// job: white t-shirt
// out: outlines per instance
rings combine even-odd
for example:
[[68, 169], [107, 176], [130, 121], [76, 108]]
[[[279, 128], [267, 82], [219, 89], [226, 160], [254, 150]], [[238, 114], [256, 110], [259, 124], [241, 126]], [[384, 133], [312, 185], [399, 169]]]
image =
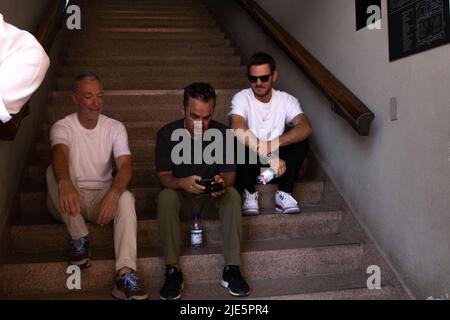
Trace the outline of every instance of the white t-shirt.
[[247, 88], [237, 93], [233, 98], [231, 104], [231, 110], [228, 115], [238, 115], [246, 119], [248, 127], [257, 138], [262, 141], [269, 141], [281, 136], [284, 132], [286, 126], [290, 126], [292, 121], [295, 117], [303, 112], [297, 99], [285, 92], [273, 89], [272, 92], [272, 97], [269, 103], [263, 103], [256, 99], [251, 88]]
[[10, 115], [18, 113], [34, 92], [39, 87], [43, 80], [50, 63], [49, 58], [40, 44], [31, 34], [26, 31], [21, 30], [3, 21], [3, 17], [0, 13], [0, 121], [6, 122], [12, 119]]
[[76, 180], [76, 184], [81, 188], [86, 189], [103, 189], [109, 187], [112, 180], [112, 164], [113, 160], [123, 155], [131, 155], [128, 143], [128, 139], [126, 130], [123, 124], [116, 120], [100, 115], [97, 125], [94, 129], [87, 129], [82, 126], [78, 119], [77, 113], [73, 113], [58, 121], [52, 126], [50, 134], [50, 141], [52, 147], [58, 144], [64, 144], [68, 146], [69, 150], [69, 161], [71, 173]]

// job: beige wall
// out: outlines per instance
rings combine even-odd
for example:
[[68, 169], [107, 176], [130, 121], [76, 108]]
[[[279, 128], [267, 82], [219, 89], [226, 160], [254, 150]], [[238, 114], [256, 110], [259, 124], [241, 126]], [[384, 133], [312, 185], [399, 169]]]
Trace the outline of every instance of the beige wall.
[[[48, 99], [48, 94], [52, 88], [55, 76], [55, 68], [59, 63], [60, 52], [64, 42], [64, 36], [60, 33], [50, 54], [51, 66], [42, 85], [32, 98], [30, 105], [30, 114], [24, 120], [14, 141], [0, 141], [0, 241], [0, 254], [5, 248], [6, 243], [5, 239], [7, 218], [13, 204], [13, 197], [15, 196], [20, 178], [21, 171], [26, 160], [28, 160], [28, 152], [35, 139], [37, 130], [45, 119]], [[33, 31], [38, 23], [48, 1], [40, 0], [0, 0], [0, 11], [4, 16], [5, 21], [29, 31]]]
[[[383, 11], [382, 30], [355, 32], [354, 0], [262, 0], [258, 1], [276, 20], [309, 50], [363, 101], [369, 106], [376, 116], [369, 137], [359, 137], [346, 122], [330, 111], [330, 103], [256, 25], [239, 7], [227, 1], [208, 0], [208, 4], [246, 55], [258, 50], [266, 50], [274, 55], [279, 65], [280, 80], [278, 86], [299, 98], [314, 127], [313, 147], [322, 164], [356, 215], [416, 297], [420, 299], [430, 296], [441, 297], [450, 291], [450, 73], [449, 65], [450, 44], [391, 63], [388, 55], [387, 0], [382, 1]], [[390, 122], [389, 101], [391, 97], [398, 97], [399, 121]]]

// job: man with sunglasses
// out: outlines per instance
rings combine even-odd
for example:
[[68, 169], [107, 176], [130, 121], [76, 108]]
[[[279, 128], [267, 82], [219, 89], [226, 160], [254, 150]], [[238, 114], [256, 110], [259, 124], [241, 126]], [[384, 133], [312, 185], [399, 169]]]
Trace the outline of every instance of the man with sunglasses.
[[[277, 78], [276, 64], [273, 58], [265, 52], [258, 52], [251, 57], [247, 66], [248, 78], [250, 82], [250, 88], [242, 90], [233, 97], [229, 117], [239, 143], [245, 144], [245, 153], [246, 159], [243, 165], [238, 160], [236, 179], [236, 184], [243, 190], [243, 201], [242, 210], [244, 215], [259, 215], [258, 199], [259, 195], [255, 188], [256, 179], [265, 165], [260, 160], [264, 158], [275, 172], [277, 178], [269, 182], [278, 184], [278, 190], [275, 195], [275, 210], [287, 214], [300, 212], [299, 205], [292, 195], [294, 184], [300, 168], [309, 148], [307, 138], [312, 134], [312, 128], [297, 99], [287, 93], [274, 89], [273, 85]], [[252, 153], [260, 156], [257, 161], [250, 161]]]

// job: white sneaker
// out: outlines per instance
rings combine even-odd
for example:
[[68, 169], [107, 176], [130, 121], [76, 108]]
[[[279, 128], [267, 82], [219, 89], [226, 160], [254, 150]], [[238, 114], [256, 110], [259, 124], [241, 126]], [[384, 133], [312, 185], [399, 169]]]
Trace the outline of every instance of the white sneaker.
[[259, 207], [258, 202], [259, 194], [257, 190], [255, 193], [252, 193], [248, 192], [245, 188], [243, 197], [244, 199], [242, 206], [242, 211], [243, 215], [258, 215], [259, 213]]
[[275, 208], [277, 212], [280, 212], [285, 214], [298, 213], [300, 212], [300, 207], [299, 209], [298, 203], [291, 195], [285, 192], [281, 191], [277, 191], [275, 195]]

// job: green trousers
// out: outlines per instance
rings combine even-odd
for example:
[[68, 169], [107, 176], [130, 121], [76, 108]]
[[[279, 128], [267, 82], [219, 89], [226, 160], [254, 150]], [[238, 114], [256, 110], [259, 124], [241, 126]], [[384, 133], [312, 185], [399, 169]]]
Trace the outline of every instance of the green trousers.
[[163, 189], [159, 194], [157, 198], [157, 217], [160, 237], [164, 252], [166, 265], [179, 263], [179, 259], [181, 242], [180, 213], [182, 206], [187, 205], [191, 213], [196, 211], [201, 213], [202, 218], [212, 219], [220, 217], [222, 229], [222, 238], [224, 259], [226, 265], [240, 265], [240, 248], [242, 236], [241, 217], [241, 198], [239, 193], [232, 187], [227, 187], [225, 192], [221, 197], [217, 198], [205, 194], [195, 195], [182, 191], [171, 189]]

